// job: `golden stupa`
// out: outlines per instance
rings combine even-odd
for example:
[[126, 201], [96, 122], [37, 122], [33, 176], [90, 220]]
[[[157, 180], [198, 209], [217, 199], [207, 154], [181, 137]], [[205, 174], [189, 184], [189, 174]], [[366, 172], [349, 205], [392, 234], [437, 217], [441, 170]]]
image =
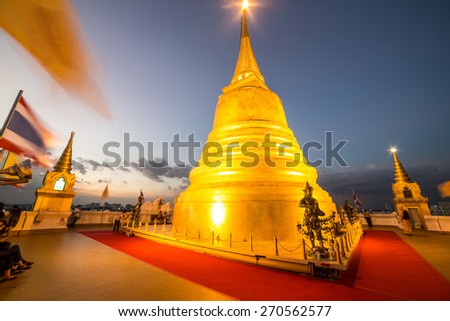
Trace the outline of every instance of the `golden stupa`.
[[414, 228], [419, 229], [427, 228], [425, 217], [427, 216], [431, 216], [431, 212], [428, 203], [428, 198], [422, 195], [421, 189], [418, 183], [411, 180], [398, 157], [396, 148], [391, 148], [391, 153], [393, 154], [394, 162], [394, 177], [395, 181], [392, 185], [392, 190], [394, 197], [393, 202], [395, 206], [397, 213], [401, 214], [404, 210], [409, 213], [411, 222]]
[[54, 170], [46, 173], [43, 180], [42, 187], [36, 190], [36, 199], [33, 207], [33, 211], [41, 213], [41, 212], [54, 213], [70, 213], [71, 204], [76, 193], [73, 189], [76, 179], [75, 175], [71, 173], [72, 167], [72, 150], [73, 140], [75, 133], [71, 132], [70, 138], [62, 154], [54, 167]]
[[323, 211], [329, 215], [337, 209], [328, 193], [316, 183], [317, 173], [316, 169], [308, 164], [292, 131], [288, 126], [282, 103], [278, 95], [269, 89], [259, 68], [253, 52], [247, 25], [247, 8], [243, 6], [241, 25], [240, 50], [235, 71], [230, 84], [223, 89], [217, 103], [213, 128], [204, 147], [198, 166], [190, 172], [190, 185], [180, 196], [174, 208], [173, 225], [175, 233], [190, 237], [200, 235], [206, 237], [212, 234], [224, 240], [232, 235], [233, 241], [247, 240], [251, 237], [258, 240], [272, 240], [275, 236], [280, 240], [292, 240], [300, 237], [296, 225], [303, 220], [303, 209], [299, 207], [299, 201], [303, 196], [303, 191], [307, 181], [314, 188], [314, 195]]

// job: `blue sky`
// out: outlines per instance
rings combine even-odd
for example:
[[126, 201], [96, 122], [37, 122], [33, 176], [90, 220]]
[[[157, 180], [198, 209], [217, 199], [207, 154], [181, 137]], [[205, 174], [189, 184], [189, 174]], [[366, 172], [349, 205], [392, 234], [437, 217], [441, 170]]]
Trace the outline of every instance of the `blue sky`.
[[[319, 166], [319, 182], [338, 204], [356, 190], [367, 207], [380, 208], [392, 201], [393, 161], [388, 148], [397, 145], [399, 157], [411, 178], [421, 184], [424, 194], [434, 203], [440, 200], [436, 185], [450, 179], [449, 117], [450, 99], [450, 5], [449, 1], [347, 1], [258, 0], [250, 2], [249, 28], [256, 57], [267, 84], [282, 99], [288, 122], [301, 146], [313, 140], [325, 145], [325, 132], [333, 132], [334, 145], [341, 140], [349, 140], [339, 153], [349, 166], [343, 168], [335, 162], [330, 166]], [[240, 1], [228, 0], [95, 0], [73, 0], [88, 50], [96, 60], [97, 80], [104, 92], [113, 116], [112, 121], [103, 118], [83, 103], [65, 94], [4, 32], [0, 32], [0, 116], [3, 120], [20, 88], [29, 103], [60, 139], [59, 144], [50, 152], [56, 157], [60, 155], [72, 131], [76, 132], [74, 143], [74, 172], [77, 177], [77, 203], [98, 201], [107, 181], [110, 187], [110, 202], [134, 203], [141, 188], [148, 200], [160, 195], [169, 200], [187, 185], [188, 170], [170, 165], [162, 171], [119, 166], [110, 169], [100, 165], [109, 159], [102, 150], [107, 142], [124, 142], [124, 134], [128, 133], [131, 140], [144, 144], [154, 142], [156, 156], [161, 156], [162, 141], [171, 142], [177, 133], [185, 141], [192, 132], [200, 143], [204, 143], [212, 126], [217, 99], [233, 75], [239, 47], [240, 15]], [[34, 189], [41, 183], [43, 170], [36, 168], [33, 181], [22, 192], [9, 188], [0, 188], [1, 197], [6, 203], [34, 201]], [[310, 153], [311, 159], [325, 158], [324, 150]], [[138, 163], [137, 149], [132, 149], [130, 162]]]

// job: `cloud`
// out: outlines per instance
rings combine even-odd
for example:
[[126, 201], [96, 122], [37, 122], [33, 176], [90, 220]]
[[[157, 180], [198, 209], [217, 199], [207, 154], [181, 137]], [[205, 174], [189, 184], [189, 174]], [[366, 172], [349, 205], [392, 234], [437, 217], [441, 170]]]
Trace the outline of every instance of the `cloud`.
[[72, 160], [72, 167], [74, 171], [78, 171], [81, 174], [85, 175], [87, 172], [85, 165], [81, 162], [75, 161], [77, 160]]
[[76, 179], [76, 182], [79, 183], [90, 184], [88, 185], [92, 184], [93, 184], [93, 183], [82, 178], [79, 180], [80, 179]]
[[131, 172], [131, 170], [121, 165], [116, 167], [118, 168], [117, 169], [124, 172]]
[[188, 167], [169, 166], [167, 161], [163, 160], [153, 161], [148, 161], [144, 158], [140, 158], [138, 163], [134, 162], [130, 164], [133, 169], [141, 173], [146, 177], [154, 181], [159, 182], [165, 182], [164, 178], [174, 178], [183, 179], [188, 177], [190, 172], [192, 168], [187, 166]]
[[99, 163], [99, 162], [92, 160], [84, 160], [87, 164], [91, 165], [93, 170], [97, 170], [99, 167], [103, 167], [102, 164]]
[[181, 186], [180, 184], [178, 189], [181, 191], [185, 190], [188, 186], [189, 186], [190, 182], [188, 178], [183, 178], [182, 181]]
[[95, 160], [78, 157], [76, 160], [72, 160], [72, 168], [76, 171], [83, 175], [87, 174], [90, 171], [97, 171], [102, 170], [106, 168], [114, 172], [116, 168], [121, 170], [124, 171], [129, 171], [129, 170], [122, 167], [113, 167], [109, 166], [105, 163], [100, 163], [96, 161]]
[[92, 171], [100, 171], [106, 168], [112, 171], [118, 171], [126, 173], [130, 173], [132, 171], [136, 171], [142, 174], [151, 180], [158, 182], [165, 182], [166, 178], [171, 178], [180, 179], [187, 178], [192, 167], [169, 166], [167, 161], [158, 159], [150, 161], [144, 158], [140, 158], [137, 162], [131, 162], [130, 167], [124, 167], [123, 165], [117, 166], [109, 166], [106, 162], [101, 163], [91, 159], [85, 159], [80, 157], [72, 161], [72, 166], [75, 171], [83, 175], [84, 175]]
[[[343, 204], [344, 198], [353, 202], [352, 193], [354, 189], [363, 202], [363, 207], [375, 209], [383, 209], [385, 204], [392, 204], [393, 197], [391, 184], [394, 183], [394, 173], [393, 169], [376, 169], [372, 170], [364, 169], [358, 170], [348, 170], [341, 172], [327, 172], [319, 173], [318, 184], [330, 194], [337, 205]], [[411, 180], [418, 183], [422, 191], [422, 195], [429, 198], [429, 206], [446, 200], [441, 198], [436, 187], [441, 183], [450, 179], [450, 168], [442, 168], [430, 166], [422, 166], [420, 167], [412, 167], [406, 169]]]

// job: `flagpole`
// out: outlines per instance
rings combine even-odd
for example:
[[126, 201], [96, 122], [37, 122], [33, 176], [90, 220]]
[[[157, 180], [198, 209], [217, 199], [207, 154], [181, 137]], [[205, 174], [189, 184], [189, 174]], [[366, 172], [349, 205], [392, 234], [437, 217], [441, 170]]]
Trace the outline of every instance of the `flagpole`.
[[2, 129], [0, 133], [0, 138], [2, 137], [3, 133], [7, 127], [11, 119], [16, 106], [18, 103], [23, 93], [23, 90], [20, 90], [17, 96], [11, 109], [10, 110], [8, 115], [3, 125]]

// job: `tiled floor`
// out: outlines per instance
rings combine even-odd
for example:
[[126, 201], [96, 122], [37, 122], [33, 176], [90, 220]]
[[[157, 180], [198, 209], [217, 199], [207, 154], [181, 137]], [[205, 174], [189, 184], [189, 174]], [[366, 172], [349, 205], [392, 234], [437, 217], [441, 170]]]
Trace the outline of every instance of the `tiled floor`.
[[[33, 268], [19, 275], [16, 280], [0, 283], [0, 300], [29, 301], [169, 301], [180, 301], [184, 300], [199, 301], [211, 300], [216, 301], [234, 300], [225, 295], [173, 275], [99, 243], [72, 230], [65, 233], [56, 233], [29, 235], [9, 238], [12, 243], [18, 243], [21, 247], [25, 258], [36, 262]], [[398, 229], [393, 229], [407, 242], [412, 246], [450, 281], [450, 235], [440, 234], [422, 231], [415, 231], [415, 235], [411, 237], [403, 236]], [[79, 231], [88, 229], [80, 227]]]
[[32, 269], [18, 275], [18, 279], [0, 283], [0, 301], [8, 300], [35, 301], [125, 301], [156, 300], [160, 301], [191, 300], [197, 301], [210, 300], [218, 301], [231, 300], [231, 298], [204, 287], [180, 278], [99, 243], [72, 230], [65, 233], [55, 233], [10, 237], [10, 242], [19, 244], [26, 259], [35, 262]]

